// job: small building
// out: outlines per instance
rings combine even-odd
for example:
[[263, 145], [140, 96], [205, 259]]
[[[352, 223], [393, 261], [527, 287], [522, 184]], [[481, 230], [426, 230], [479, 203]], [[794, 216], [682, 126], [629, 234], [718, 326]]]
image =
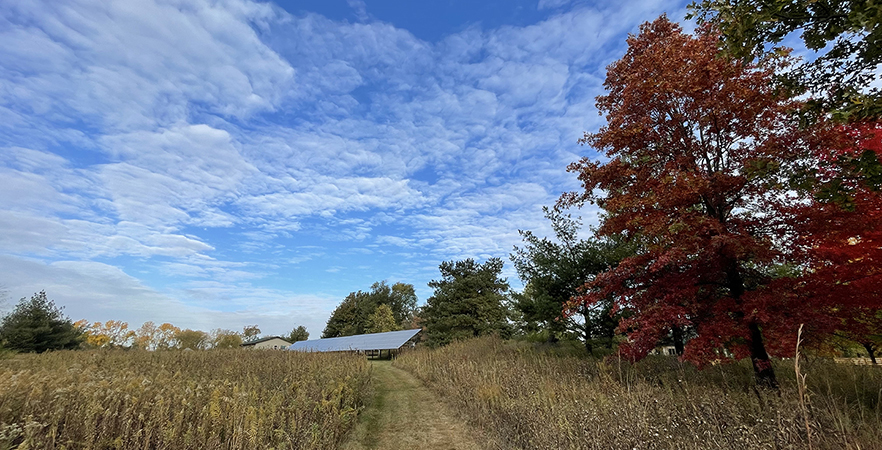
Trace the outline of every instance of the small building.
[[292, 344], [278, 336], [269, 336], [271, 337], [266, 337], [249, 341], [241, 344], [241, 347], [251, 349], [286, 349]]
[[422, 330], [416, 329], [389, 332], [375, 333], [295, 342], [290, 346], [289, 350], [309, 352], [354, 352], [361, 353], [371, 356], [382, 357], [384, 350], [387, 356], [392, 357], [400, 353], [402, 347], [412, 347], [414, 343], [414, 338]]
[[673, 356], [677, 356], [677, 353], [675, 347], [671, 345], [666, 345], [662, 346], [658, 346], [648, 354], [652, 355]]

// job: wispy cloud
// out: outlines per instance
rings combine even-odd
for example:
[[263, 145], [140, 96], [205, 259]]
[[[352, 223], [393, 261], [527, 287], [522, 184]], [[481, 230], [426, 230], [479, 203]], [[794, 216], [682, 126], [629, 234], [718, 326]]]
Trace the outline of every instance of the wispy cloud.
[[558, 0], [538, 2], [545, 15], [528, 25], [484, 29], [475, 24], [457, 29], [438, 42], [422, 41], [405, 29], [371, 16], [363, 0], [347, 2], [358, 21], [334, 20], [312, 13], [293, 16], [273, 4], [246, 0], [111, 2], [79, 0], [62, 5], [38, 1], [10, 1], [0, 5], [0, 196], [0, 243], [4, 267], [0, 281], [16, 292], [53, 288], [75, 312], [101, 321], [117, 316], [133, 320], [177, 320], [186, 327], [234, 327], [230, 320], [311, 321], [317, 335], [336, 298], [390, 276], [415, 284], [423, 298], [440, 261], [453, 258], [505, 256], [520, 240], [517, 229], [547, 230], [540, 208], [579, 184], [563, 168], [585, 151], [575, 144], [582, 132], [600, 125], [592, 100], [600, 92], [605, 66], [624, 50], [623, 36], [669, 7], [658, 0], [600, 7]]
[[364, 0], [347, 0], [347, 3], [350, 8], [352, 8], [356, 16], [359, 20], [363, 22], [368, 20], [369, 18], [367, 11], [367, 6]]

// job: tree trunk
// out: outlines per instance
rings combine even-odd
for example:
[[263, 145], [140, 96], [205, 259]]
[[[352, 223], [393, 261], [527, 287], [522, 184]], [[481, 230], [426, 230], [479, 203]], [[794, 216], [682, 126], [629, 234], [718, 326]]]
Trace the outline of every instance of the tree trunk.
[[608, 349], [613, 349], [614, 345], [615, 337], [614, 333], [606, 336], [607, 337], [606, 341], [605, 346]]
[[556, 344], [559, 340], [557, 336], [559, 328], [562, 328], [557, 321], [553, 321], [545, 326], [545, 330], [547, 331], [548, 335], [546, 342], [549, 344]]
[[862, 343], [862, 344], [867, 351], [870, 359], [873, 365], [878, 365], [878, 363], [875, 356], [875, 350], [876, 350], [874, 345], [870, 343]]
[[585, 338], [585, 350], [587, 350], [589, 355], [594, 355], [594, 345], [590, 342], [593, 337], [591, 331], [591, 314], [588, 309], [583, 306], [582, 313], [582, 317], [585, 321], [584, 328], [582, 328], [582, 334]]
[[[748, 325], [750, 335], [749, 336], [748, 344], [756, 382], [758, 386], [771, 389], [778, 390], [779, 386], [768, 354], [765, 348], [762, 333], [758, 323], [751, 319]], [[739, 304], [741, 298], [745, 291], [744, 282], [737, 263], [734, 259], [727, 260], [726, 271], [727, 284], [730, 290], [730, 294]], [[742, 312], [738, 315], [743, 318], [746, 315]]]
[[673, 342], [677, 356], [682, 356], [684, 352], [684, 336], [683, 329], [679, 326], [672, 326], [672, 332]]
[[749, 323], [750, 335], [749, 346], [756, 382], [761, 387], [778, 390], [779, 386], [769, 357], [765, 348], [761, 331], [757, 323], [753, 322]]

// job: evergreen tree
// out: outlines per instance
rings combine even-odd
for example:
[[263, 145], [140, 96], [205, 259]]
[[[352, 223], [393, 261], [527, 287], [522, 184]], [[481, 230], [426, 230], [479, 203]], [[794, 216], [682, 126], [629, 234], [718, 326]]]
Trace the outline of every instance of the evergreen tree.
[[300, 341], [304, 341], [309, 339], [309, 333], [305, 327], [301, 325], [293, 329], [287, 336], [287, 340], [292, 343]]
[[78, 347], [83, 339], [83, 331], [73, 325], [71, 320], [62, 314], [62, 310], [47, 298], [45, 291], [41, 291], [30, 298], [22, 298], [12, 312], [3, 318], [0, 328], [0, 345], [8, 349], [24, 352], [35, 352], [40, 353], [51, 350], [73, 349]]
[[444, 262], [439, 266], [442, 276], [441, 280], [433, 280], [429, 284], [435, 291], [433, 296], [427, 300], [427, 304], [421, 312], [428, 344], [433, 346], [444, 345], [456, 340], [497, 333], [504, 335], [510, 334], [510, 327], [507, 321], [508, 313], [506, 305], [508, 298], [509, 285], [505, 279], [499, 277], [503, 266], [502, 260], [498, 258], [491, 258], [483, 264], [478, 264], [472, 259]]

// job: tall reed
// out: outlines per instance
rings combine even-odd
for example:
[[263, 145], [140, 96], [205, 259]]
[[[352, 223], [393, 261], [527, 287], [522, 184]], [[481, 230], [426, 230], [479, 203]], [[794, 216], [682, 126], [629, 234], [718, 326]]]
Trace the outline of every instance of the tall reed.
[[813, 393], [811, 410], [801, 409], [793, 362], [779, 362], [776, 367], [782, 387], [779, 395], [755, 390], [749, 363], [713, 366], [701, 371], [670, 357], [651, 357], [637, 364], [556, 355], [532, 344], [483, 337], [434, 350], [424, 349], [404, 354], [393, 364], [415, 374], [454, 406], [464, 417], [513, 449], [800, 449], [809, 446], [804, 421], [809, 420], [815, 449], [882, 449], [882, 372], [878, 368], [836, 364], [821, 359], [804, 360], [801, 369], [811, 373], [807, 388]]
[[20, 355], [0, 361], [0, 448], [89, 449], [332, 449], [354, 422], [369, 387], [369, 366], [363, 357], [327, 354], [307, 354], [294, 352], [229, 350], [149, 352], [148, 351], [57, 352], [38, 355]]

